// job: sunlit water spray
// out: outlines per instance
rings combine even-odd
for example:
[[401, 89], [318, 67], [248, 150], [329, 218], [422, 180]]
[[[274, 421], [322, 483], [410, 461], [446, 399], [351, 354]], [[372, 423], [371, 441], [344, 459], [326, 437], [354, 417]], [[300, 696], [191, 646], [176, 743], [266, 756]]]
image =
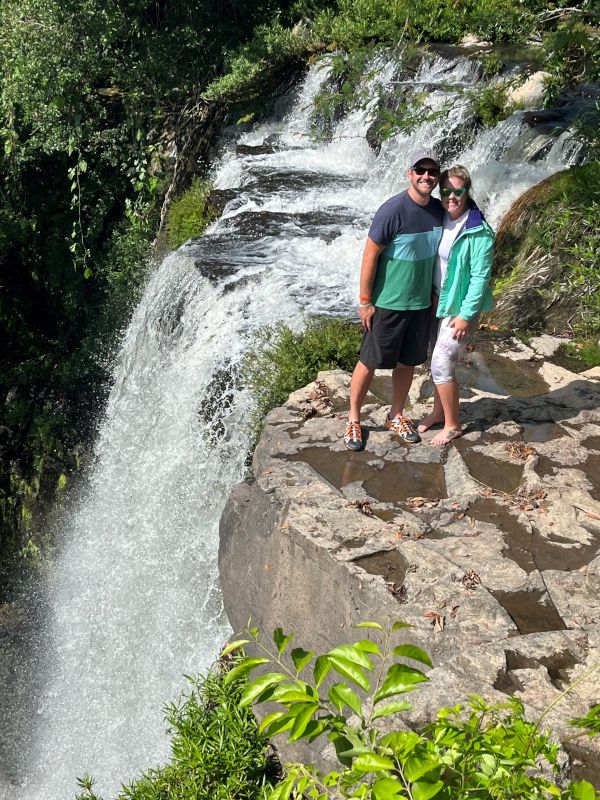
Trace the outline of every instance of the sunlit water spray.
[[[42, 688], [33, 696], [32, 730], [3, 744], [13, 751], [3, 793], [11, 800], [65, 800], [75, 793], [75, 778], [86, 770], [97, 777], [99, 793], [107, 800], [142, 770], [169, 756], [161, 708], [186, 686], [181, 674], [203, 672], [213, 661], [230, 630], [222, 612], [217, 573], [218, 520], [231, 487], [244, 476], [249, 398], [236, 383], [236, 367], [257, 328], [282, 320], [298, 329], [306, 314], [353, 315], [361, 251], [373, 212], [384, 199], [405, 187], [409, 155], [416, 147], [433, 144], [473, 169], [475, 194], [495, 224], [518, 193], [575, 158], [577, 152], [556, 138], [537, 150], [535, 163], [517, 162], [535, 136], [517, 115], [473, 140], [467, 103], [457, 102], [456, 86], [473, 84], [480, 74], [470, 61], [438, 59], [418, 72], [419, 85], [431, 85], [429, 107], [435, 109], [452, 100], [457, 110], [446, 118], [424, 121], [411, 133], [390, 138], [376, 157], [365, 140], [370, 110], [358, 110], [340, 121], [329, 142], [315, 143], [311, 135], [312, 100], [330, 73], [328, 65], [314, 66], [291, 99], [289, 111], [231, 141], [213, 177], [217, 189], [234, 191], [221, 219], [202, 237], [169, 256], [154, 272], [125, 337], [114, 376], [114, 384], [87, 479], [61, 531], [59, 553], [47, 587], [47, 612], [38, 649], [40, 664], [28, 664]], [[371, 80], [381, 87], [398, 80], [398, 64], [382, 64]]]

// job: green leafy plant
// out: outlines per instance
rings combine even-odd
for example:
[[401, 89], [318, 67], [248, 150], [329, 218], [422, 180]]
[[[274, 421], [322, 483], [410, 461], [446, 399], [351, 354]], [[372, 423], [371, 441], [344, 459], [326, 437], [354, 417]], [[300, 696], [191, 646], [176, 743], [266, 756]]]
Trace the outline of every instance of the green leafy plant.
[[[189, 678], [191, 689], [178, 703], [167, 706], [166, 711], [168, 730], [172, 737], [171, 748], [172, 756], [167, 764], [148, 771], [140, 778], [124, 788], [118, 800], [232, 800], [262, 800], [278, 777], [277, 768], [268, 757], [266, 736], [258, 731], [258, 726], [250, 708], [240, 701], [248, 682], [236, 676], [234, 659], [232, 672], [227, 671], [230, 665], [223, 661], [203, 679]], [[87, 774], [77, 781], [81, 790], [77, 800], [101, 800], [94, 791], [94, 780]]]
[[173, 201], [169, 209], [166, 226], [168, 246], [172, 249], [176, 249], [192, 237], [200, 235], [217, 215], [217, 211], [211, 204], [209, 199], [212, 186], [211, 181], [195, 178], [189, 189], [180, 197]]
[[[440, 709], [435, 720], [418, 732], [404, 727], [384, 730], [379, 721], [411, 709], [403, 696], [427, 683], [427, 675], [413, 664], [433, 666], [428, 654], [412, 643], [393, 644], [396, 634], [412, 626], [398, 621], [385, 627], [375, 622], [363, 622], [355, 627], [368, 631], [371, 637], [336, 647], [319, 656], [301, 647], [290, 648], [293, 636], [278, 628], [273, 635], [274, 649], [262, 646], [257, 628], [247, 630], [248, 638], [237, 639], [225, 648], [223, 655], [238, 651], [250, 644], [261, 654], [244, 657], [225, 679], [233, 681], [247, 676], [260, 667], [261, 674], [250, 681], [241, 696], [241, 705], [268, 703], [278, 706], [264, 717], [259, 729], [269, 736], [285, 733], [289, 741], [314, 740], [325, 734], [334, 745], [341, 768], [326, 774], [304, 764], [288, 765], [284, 779], [271, 791], [270, 800], [311, 797], [320, 800], [356, 798], [363, 800], [429, 800], [434, 797], [440, 800], [533, 800], [554, 797], [564, 800], [596, 800], [599, 796], [591, 784], [583, 780], [562, 789], [547, 775], [558, 772], [557, 759], [559, 748], [539, 726], [548, 710], [535, 722], [527, 721], [521, 701], [514, 697], [501, 704], [490, 704], [474, 694], [466, 706]], [[594, 736], [598, 722], [596, 710], [578, 722]], [[597, 665], [577, 680], [588, 678]]]
[[261, 328], [257, 333], [253, 344], [245, 356], [241, 368], [242, 383], [251, 391], [255, 406], [250, 423], [254, 436], [258, 436], [265, 416], [269, 411], [286, 401], [290, 393], [304, 386], [316, 378], [318, 371], [338, 368], [348, 370], [354, 369], [358, 355], [361, 337], [360, 327], [355, 323], [341, 319], [322, 318], [310, 321], [302, 332], [295, 332], [283, 323]]

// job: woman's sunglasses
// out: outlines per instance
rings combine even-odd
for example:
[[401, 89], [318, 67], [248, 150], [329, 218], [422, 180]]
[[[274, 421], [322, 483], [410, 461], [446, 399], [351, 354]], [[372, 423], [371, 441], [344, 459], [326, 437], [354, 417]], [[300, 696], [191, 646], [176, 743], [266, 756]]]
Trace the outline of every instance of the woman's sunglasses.
[[452, 194], [459, 198], [466, 194], [468, 190], [465, 188], [445, 187], [440, 189], [441, 196], [445, 198], [450, 196]]
[[423, 176], [427, 172], [430, 177], [438, 177], [440, 173], [439, 168], [426, 168], [419, 166], [411, 168], [418, 176]]

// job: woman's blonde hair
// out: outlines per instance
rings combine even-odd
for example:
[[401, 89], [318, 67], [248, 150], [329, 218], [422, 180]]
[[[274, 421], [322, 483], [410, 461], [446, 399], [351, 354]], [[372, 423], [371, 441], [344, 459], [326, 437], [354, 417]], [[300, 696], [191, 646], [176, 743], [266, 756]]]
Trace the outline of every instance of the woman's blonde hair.
[[453, 165], [453, 166], [443, 171], [440, 176], [440, 187], [446, 182], [452, 177], [460, 179], [469, 194], [472, 185], [470, 173], [468, 169], [461, 165]]

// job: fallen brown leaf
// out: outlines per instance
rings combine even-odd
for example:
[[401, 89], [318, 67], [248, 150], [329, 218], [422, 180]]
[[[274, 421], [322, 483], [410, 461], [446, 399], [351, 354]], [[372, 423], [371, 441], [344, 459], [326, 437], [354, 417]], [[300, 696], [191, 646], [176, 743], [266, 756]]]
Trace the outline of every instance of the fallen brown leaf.
[[442, 614], [436, 611], [426, 611], [422, 614], [430, 620], [435, 632], [443, 632], [445, 625], [445, 615]]

